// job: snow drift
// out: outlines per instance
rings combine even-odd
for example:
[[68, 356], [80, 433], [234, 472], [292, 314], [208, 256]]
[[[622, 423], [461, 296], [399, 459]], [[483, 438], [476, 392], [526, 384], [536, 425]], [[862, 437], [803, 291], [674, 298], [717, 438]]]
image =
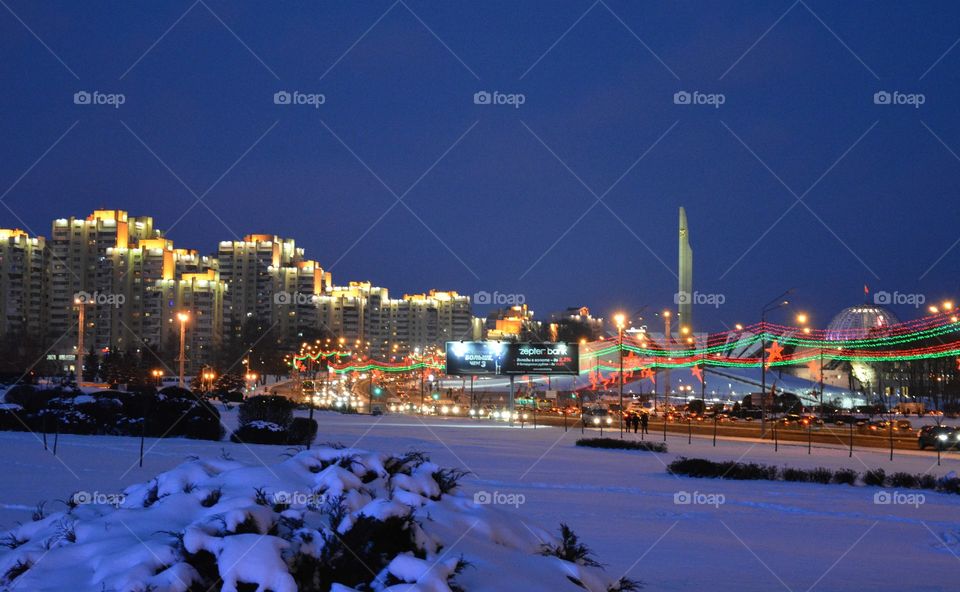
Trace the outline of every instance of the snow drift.
[[199, 590], [292, 592], [297, 590], [446, 592], [523, 590], [620, 591], [636, 589], [631, 581], [611, 579], [565, 527], [560, 538], [497, 507], [479, 504], [455, 492], [463, 471], [439, 468], [418, 452], [395, 455], [346, 448], [328, 447], [299, 452], [273, 466], [252, 466], [228, 459], [194, 459], [116, 494], [78, 492], [65, 499], [66, 511], [48, 515], [38, 510], [34, 520], [0, 535], [0, 589], [39, 591], [185, 592]]

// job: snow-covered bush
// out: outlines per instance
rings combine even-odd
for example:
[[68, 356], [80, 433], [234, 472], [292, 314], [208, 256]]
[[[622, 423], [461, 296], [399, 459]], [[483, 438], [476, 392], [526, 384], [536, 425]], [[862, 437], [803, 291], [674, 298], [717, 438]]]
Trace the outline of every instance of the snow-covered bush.
[[666, 442], [645, 441], [629, 440], [613, 438], [581, 438], [576, 441], [576, 446], [587, 447], [615, 449], [636, 450], [656, 452], [667, 452], [667, 446]]
[[855, 485], [858, 478], [858, 473], [851, 469], [842, 468], [835, 471], [832, 478], [832, 482], [836, 484], [840, 484]]
[[293, 419], [288, 429], [288, 444], [304, 445], [314, 440], [318, 432], [318, 424], [316, 420], [308, 418], [297, 417]]
[[72, 503], [62, 512], [42, 516], [0, 535], [0, 585], [38, 592], [58, 591], [185, 592], [196, 590], [293, 592], [297, 590], [348, 592], [438, 592], [477, 591], [624, 592], [637, 589], [633, 581], [612, 579], [570, 528], [563, 526], [558, 537], [509, 511], [456, 493], [457, 475], [430, 462], [420, 453], [393, 455], [348, 448], [324, 447], [301, 452], [274, 466], [250, 466], [223, 458], [189, 461], [148, 481], [128, 487], [113, 505]]
[[886, 474], [883, 468], [878, 468], [876, 469], [868, 470], [863, 475], [864, 484], [870, 486], [884, 486], [886, 482]]
[[275, 395], [263, 395], [246, 398], [240, 405], [238, 415], [239, 428], [230, 436], [232, 441], [253, 444], [297, 444], [306, 445], [308, 436], [312, 442], [317, 430], [316, 421], [311, 425], [309, 420], [294, 420], [293, 413], [296, 406], [290, 399]]
[[235, 431], [231, 435], [231, 441], [252, 444], [286, 444], [288, 440], [287, 430], [283, 427], [275, 423], [267, 421], [255, 420], [243, 424]]
[[75, 434], [95, 434], [139, 436], [145, 430], [146, 435], [153, 437], [184, 436], [191, 438], [221, 440], [225, 431], [221, 425], [219, 412], [207, 401], [181, 389], [170, 392], [166, 389], [162, 393], [146, 392], [101, 391], [88, 394], [75, 390], [34, 390], [32, 386], [18, 391], [14, 398], [22, 403], [5, 403], [0, 410], [0, 430], [31, 430], [37, 432], [55, 432]]
[[295, 405], [290, 399], [276, 395], [260, 395], [245, 399], [239, 408], [238, 420], [241, 425], [254, 421], [263, 421], [276, 424], [286, 429], [292, 421]]

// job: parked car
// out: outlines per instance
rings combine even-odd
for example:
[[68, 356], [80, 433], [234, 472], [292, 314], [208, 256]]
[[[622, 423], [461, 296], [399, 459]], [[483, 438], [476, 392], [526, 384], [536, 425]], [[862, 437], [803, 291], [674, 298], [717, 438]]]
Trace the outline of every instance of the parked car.
[[919, 431], [918, 438], [918, 446], [922, 450], [928, 447], [928, 446], [942, 450], [960, 445], [960, 432], [952, 427], [940, 425], [931, 425], [922, 427]]

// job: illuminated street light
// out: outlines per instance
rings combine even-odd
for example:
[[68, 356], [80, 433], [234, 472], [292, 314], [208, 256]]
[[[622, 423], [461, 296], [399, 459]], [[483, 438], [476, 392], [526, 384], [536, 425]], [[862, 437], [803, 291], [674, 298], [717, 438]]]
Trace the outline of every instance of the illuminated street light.
[[180, 312], [176, 314], [180, 324], [180, 338], [179, 355], [178, 359], [179, 363], [179, 384], [180, 388], [185, 388], [185, 329], [186, 323], [189, 319], [189, 313], [185, 312]]
[[82, 386], [83, 382], [84, 350], [85, 316], [85, 307], [89, 299], [82, 294], [74, 297], [74, 304], [78, 306], [78, 336], [76, 362], [76, 383], [78, 388]]

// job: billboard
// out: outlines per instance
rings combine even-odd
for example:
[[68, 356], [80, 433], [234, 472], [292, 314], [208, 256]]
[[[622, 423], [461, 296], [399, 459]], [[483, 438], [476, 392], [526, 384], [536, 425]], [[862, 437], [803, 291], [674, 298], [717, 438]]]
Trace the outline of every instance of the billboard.
[[579, 358], [578, 345], [561, 342], [529, 343], [516, 343], [493, 341], [457, 341], [446, 343], [446, 371], [448, 375], [464, 376], [529, 375], [575, 375], [579, 373]]

